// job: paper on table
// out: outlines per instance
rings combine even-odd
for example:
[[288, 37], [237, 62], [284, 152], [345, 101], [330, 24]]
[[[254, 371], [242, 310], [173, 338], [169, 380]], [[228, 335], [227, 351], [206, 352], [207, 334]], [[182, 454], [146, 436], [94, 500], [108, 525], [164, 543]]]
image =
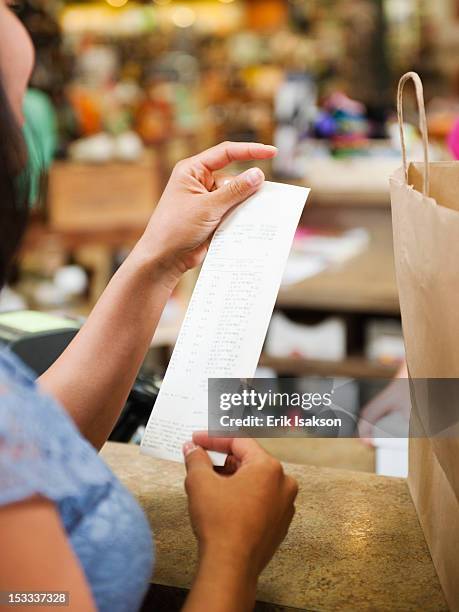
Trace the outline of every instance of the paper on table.
[[[232, 212], [221, 224], [214, 235], [197, 282], [154, 408], [147, 425], [141, 448], [142, 452], [161, 458], [182, 461], [181, 445], [191, 438], [193, 431], [207, 430], [208, 421], [207, 406], [208, 378], [252, 378], [255, 372], [296, 228], [310, 189], [267, 182], [260, 190]], [[224, 463], [224, 454], [209, 453], [215, 465]]]

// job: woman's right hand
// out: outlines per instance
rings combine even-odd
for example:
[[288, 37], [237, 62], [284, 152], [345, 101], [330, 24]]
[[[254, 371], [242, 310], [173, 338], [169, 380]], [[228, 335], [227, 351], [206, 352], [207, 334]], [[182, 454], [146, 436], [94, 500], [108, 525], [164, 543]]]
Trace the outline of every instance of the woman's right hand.
[[[185, 484], [188, 497], [191, 522], [198, 540], [200, 561], [210, 559], [213, 567], [224, 566], [237, 567], [245, 573], [245, 578], [255, 584], [259, 574], [267, 564], [286, 535], [294, 513], [294, 503], [298, 489], [296, 480], [285, 474], [280, 463], [261, 448], [253, 439], [213, 439], [203, 432], [193, 435], [193, 442], [185, 444], [184, 450], [187, 473]], [[228, 461], [234, 467], [231, 475], [216, 473], [205, 449], [229, 453]]]

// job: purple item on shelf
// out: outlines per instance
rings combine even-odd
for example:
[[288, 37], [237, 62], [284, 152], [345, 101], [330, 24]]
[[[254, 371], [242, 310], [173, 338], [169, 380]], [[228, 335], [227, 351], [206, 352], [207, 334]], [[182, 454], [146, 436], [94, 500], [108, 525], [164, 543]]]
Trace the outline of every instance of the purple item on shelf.
[[455, 122], [451, 131], [448, 136], [447, 141], [449, 149], [452, 154], [455, 160], [459, 160], [459, 119]]

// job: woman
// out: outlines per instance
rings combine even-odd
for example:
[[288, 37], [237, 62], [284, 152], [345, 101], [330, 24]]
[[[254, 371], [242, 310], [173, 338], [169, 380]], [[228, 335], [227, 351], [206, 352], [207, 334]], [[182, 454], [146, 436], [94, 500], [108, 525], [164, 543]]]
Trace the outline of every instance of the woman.
[[[21, 363], [5, 350], [0, 353], [0, 591], [69, 591], [70, 610], [85, 611], [98, 610], [135, 612], [141, 604], [152, 569], [152, 544], [145, 517], [135, 502], [96, 454], [107, 438], [126, 399], [165, 304], [182, 273], [203, 261], [209, 239], [224, 214], [259, 188], [265, 177], [256, 167], [218, 186], [213, 173], [234, 160], [263, 159], [274, 156], [275, 148], [257, 144], [225, 143], [178, 164], [142, 237], [110, 283], [81, 331], [54, 365], [35, 383]], [[195, 582], [184, 608], [189, 612], [208, 610], [219, 612], [249, 610], [253, 604], [257, 577], [287, 532], [294, 510], [296, 483], [283, 474], [281, 466], [250, 440], [212, 440], [200, 433], [184, 447], [190, 515], [199, 546], [199, 564]], [[33, 63], [33, 49], [27, 34], [9, 8], [0, 0], [0, 282], [4, 282], [8, 267], [17, 248], [26, 220], [25, 188], [21, 181], [25, 163], [24, 144], [20, 132], [22, 100]], [[236, 473], [224, 476], [216, 473], [202, 447], [229, 452]]]

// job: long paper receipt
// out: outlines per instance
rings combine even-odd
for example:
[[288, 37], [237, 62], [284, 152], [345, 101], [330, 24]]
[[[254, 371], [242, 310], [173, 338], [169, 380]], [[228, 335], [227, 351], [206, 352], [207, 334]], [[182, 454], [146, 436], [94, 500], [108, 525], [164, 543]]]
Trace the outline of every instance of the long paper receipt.
[[[145, 431], [141, 447], [142, 452], [164, 459], [183, 461], [181, 448], [184, 442], [191, 439], [192, 432], [208, 430], [207, 402], [208, 378], [253, 378], [256, 369], [297, 225], [309, 193], [309, 189], [266, 181], [262, 188], [225, 218], [215, 233], [199, 276], [157, 399]], [[214, 464], [224, 464], [224, 454], [210, 453]]]

